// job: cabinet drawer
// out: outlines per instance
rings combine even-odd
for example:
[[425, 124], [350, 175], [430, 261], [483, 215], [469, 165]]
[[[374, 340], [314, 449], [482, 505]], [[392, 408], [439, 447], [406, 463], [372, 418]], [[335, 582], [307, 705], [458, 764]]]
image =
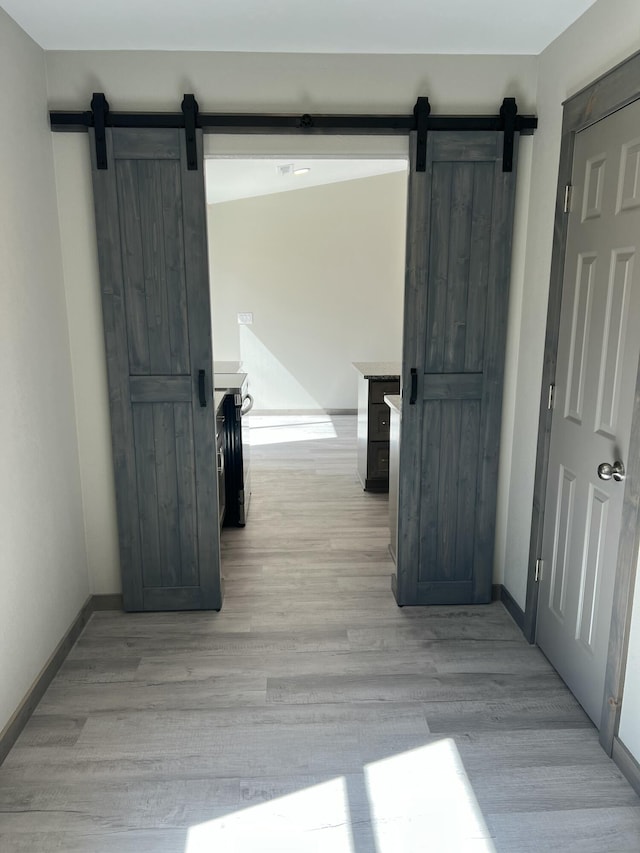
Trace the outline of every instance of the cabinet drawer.
[[400, 380], [398, 376], [398, 379], [390, 380], [369, 380], [369, 400], [370, 404], [384, 404], [384, 396], [391, 394], [398, 394], [400, 387]]
[[369, 435], [371, 441], [384, 441], [389, 439], [390, 421], [390, 410], [388, 406], [384, 404], [377, 404], [369, 406]]
[[388, 479], [389, 469], [389, 457], [390, 451], [388, 442], [372, 442], [369, 447], [368, 479]]

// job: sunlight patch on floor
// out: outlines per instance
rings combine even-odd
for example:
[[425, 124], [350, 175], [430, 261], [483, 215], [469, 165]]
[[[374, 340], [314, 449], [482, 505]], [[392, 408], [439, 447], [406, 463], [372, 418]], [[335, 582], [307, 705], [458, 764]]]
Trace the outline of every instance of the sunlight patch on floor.
[[249, 426], [249, 442], [251, 446], [263, 446], [284, 443], [332, 439], [337, 437], [336, 431], [330, 416], [326, 415], [252, 415]]
[[190, 828], [184, 853], [254, 853], [261, 851], [290, 853], [355, 853], [354, 836], [371, 838], [366, 847], [367, 853], [495, 853], [495, 848], [454, 741], [449, 738], [368, 764], [363, 769], [366, 794], [350, 804], [346, 779], [340, 777]]
[[495, 853], [495, 849], [454, 741], [450, 739], [445, 739], [371, 764], [365, 768], [365, 776], [371, 809], [377, 853], [391, 853], [421, 851], [437, 851], [441, 853]]
[[206, 823], [191, 827], [188, 832], [185, 853], [254, 853], [258, 851], [288, 853], [355, 853], [350, 826], [350, 818], [346, 786], [344, 778], [338, 778]]

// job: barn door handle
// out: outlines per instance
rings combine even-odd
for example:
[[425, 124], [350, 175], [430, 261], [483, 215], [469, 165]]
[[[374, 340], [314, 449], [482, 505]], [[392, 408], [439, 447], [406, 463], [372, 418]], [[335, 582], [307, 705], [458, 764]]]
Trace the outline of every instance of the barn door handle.
[[198, 372], [198, 381], [199, 401], [201, 407], [206, 407], [207, 404], [206, 399], [205, 378], [206, 378], [205, 370], [201, 368]]
[[417, 370], [416, 368], [411, 368], [411, 384], [410, 399], [409, 401], [412, 406], [417, 402], [418, 381]]

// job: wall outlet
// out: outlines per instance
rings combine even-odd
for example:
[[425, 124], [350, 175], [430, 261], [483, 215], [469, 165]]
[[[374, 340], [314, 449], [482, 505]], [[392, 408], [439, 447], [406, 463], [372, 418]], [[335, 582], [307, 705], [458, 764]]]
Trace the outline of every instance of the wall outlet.
[[237, 321], [239, 325], [252, 325], [253, 321], [253, 312], [238, 312], [237, 317]]

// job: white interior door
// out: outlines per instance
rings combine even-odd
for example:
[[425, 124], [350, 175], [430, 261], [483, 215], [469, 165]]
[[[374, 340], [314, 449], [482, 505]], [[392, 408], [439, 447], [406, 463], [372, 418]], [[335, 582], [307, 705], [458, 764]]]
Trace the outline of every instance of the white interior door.
[[543, 570], [538, 609], [537, 642], [596, 724], [600, 725], [615, 573], [625, 484], [609, 469], [598, 471], [600, 464], [627, 463], [635, 384], [640, 350], [640, 260], [637, 256], [640, 239], [640, 102], [636, 102], [576, 135], [572, 178], [573, 194], [569, 217], [559, 341], [543, 541]]

